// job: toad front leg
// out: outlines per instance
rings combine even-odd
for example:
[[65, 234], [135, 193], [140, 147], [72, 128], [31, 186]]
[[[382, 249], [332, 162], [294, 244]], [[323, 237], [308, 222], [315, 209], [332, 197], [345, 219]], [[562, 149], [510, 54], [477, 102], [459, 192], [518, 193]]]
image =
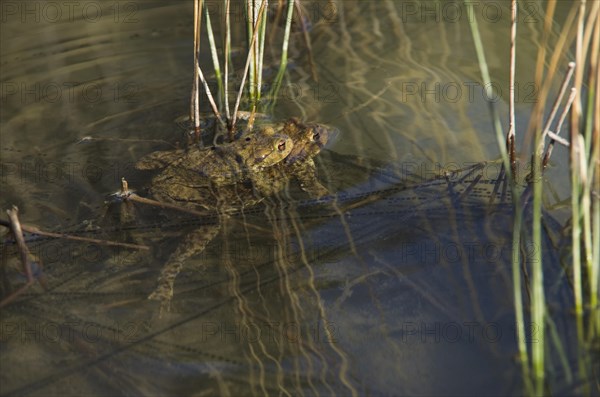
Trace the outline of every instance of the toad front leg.
[[221, 227], [217, 224], [211, 225], [204, 225], [194, 230], [185, 236], [184, 240], [180, 243], [176, 250], [169, 258], [166, 265], [164, 266], [158, 279], [158, 284], [156, 288], [147, 299], [157, 300], [161, 302], [161, 312], [165, 310], [169, 311], [170, 301], [173, 295], [174, 285], [175, 279], [182, 269], [185, 261], [194, 255], [202, 252], [218, 233]]
[[316, 166], [312, 158], [309, 158], [305, 160], [296, 162], [288, 165], [290, 168], [290, 172], [299, 182], [302, 190], [309, 194], [313, 198], [319, 198], [330, 195], [330, 191], [321, 184], [317, 178]]

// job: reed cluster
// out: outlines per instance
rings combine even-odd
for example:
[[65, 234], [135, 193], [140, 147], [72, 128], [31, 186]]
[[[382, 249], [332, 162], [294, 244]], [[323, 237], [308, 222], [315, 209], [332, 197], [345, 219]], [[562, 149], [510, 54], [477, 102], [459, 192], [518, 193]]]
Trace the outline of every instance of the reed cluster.
[[[285, 18], [278, 72], [268, 93], [269, 105], [273, 105], [286, 70], [291, 27], [294, 16], [294, 9], [302, 18], [299, 3], [293, 0], [281, 1], [275, 5], [273, 21], [269, 22], [267, 10], [269, 6], [268, 0], [243, 0], [241, 10], [243, 10], [246, 30], [246, 40], [244, 44], [247, 58], [241, 72], [241, 79], [235, 98], [231, 98], [231, 77], [234, 73], [232, 58], [232, 28], [235, 28], [231, 17], [233, 7], [230, 0], [223, 0], [222, 15], [212, 16], [209, 7], [201, 0], [194, 0], [194, 76], [191, 100], [191, 115], [196, 133], [200, 134], [200, 86], [203, 88], [214, 115], [221, 124], [227, 128], [232, 138], [239, 115], [242, 98], [246, 93], [247, 112], [250, 116], [250, 126], [256, 113], [264, 110], [262, 99], [264, 85], [263, 76], [265, 53], [265, 44], [267, 40], [267, 25], [271, 23], [276, 28], [285, 13]], [[212, 63], [218, 92], [214, 96], [209, 87], [204, 72], [200, 66], [200, 45], [203, 18], [206, 25], [205, 29], [209, 44]], [[218, 22], [222, 33], [220, 38], [216, 36], [213, 22]], [[235, 11], [239, 10], [236, 3]]]
[[[512, 255], [512, 268], [515, 314], [517, 327], [519, 356], [522, 367], [525, 392], [529, 395], [543, 395], [549, 392], [546, 376], [549, 368], [548, 351], [556, 352], [568, 378], [578, 374], [574, 384], [587, 385], [594, 375], [591, 371], [591, 354], [597, 353], [600, 324], [600, 308], [598, 302], [598, 287], [600, 256], [600, 206], [598, 196], [600, 189], [600, 111], [598, 65], [600, 41], [600, 2], [574, 2], [553, 52], [546, 53], [557, 1], [551, 0], [545, 3], [544, 28], [537, 56], [535, 83], [540, 93], [528, 127], [525, 131], [525, 146], [532, 149], [521, 154], [531, 158], [532, 172], [523, 180], [519, 180], [516, 170], [517, 158], [515, 139], [518, 130], [514, 114], [515, 60], [518, 55], [516, 42], [518, 2], [511, 0], [510, 72], [509, 131], [505, 136], [499, 114], [490, 100], [489, 105], [503, 162], [504, 171], [512, 189], [514, 212]], [[569, 147], [571, 184], [570, 257], [569, 265], [574, 305], [573, 309], [579, 349], [577, 371], [573, 371], [566, 360], [563, 346], [546, 304], [542, 255], [542, 232], [543, 226], [542, 195], [544, 187], [544, 172], [556, 143]], [[483, 81], [486, 87], [492, 87], [476, 18], [471, 18], [470, 25]], [[568, 63], [561, 88], [546, 119], [544, 120], [550, 89], [557, 79], [558, 69]], [[537, 342], [526, 345], [526, 316], [535, 328]], [[534, 247], [529, 258], [522, 255], [526, 242]], [[568, 138], [559, 135], [568, 119]], [[524, 279], [529, 298], [524, 299]], [[529, 271], [532, 277], [525, 278], [524, 274]], [[464, 2], [467, 8], [472, 7], [469, 2]], [[523, 216], [528, 212], [530, 217]]]

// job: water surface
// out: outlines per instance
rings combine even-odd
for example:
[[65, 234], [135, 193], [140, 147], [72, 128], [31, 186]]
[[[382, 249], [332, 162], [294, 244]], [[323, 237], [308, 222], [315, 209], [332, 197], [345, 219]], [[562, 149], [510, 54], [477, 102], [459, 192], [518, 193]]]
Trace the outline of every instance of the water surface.
[[[512, 213], [509, 198], [499, 193], [490, 205], [494, 179], [499, 174], [498, 150], [464, 6], [454, 2], [305, 2], [316, 78], [315, 82], [299, 26], [294, 24], [289, 70], [275, 110], [275, 119], [294, 117], [333, 125], [341, 134], [318, 158], [319, 177], [336, 197], [319, 204], [296, 192], [233, 217], [205, 252], [189, 261], [177, 281], [171, 311], [159, 319], [157, 305], [147, 300], [163, 263], [185, 233], [217, 217], [199, 218], [137, 206], [137, 222], [121, 230], [104, 208], [104, 196], [119, 189], [121, 176], [140, 192], [149, 179], [132, 168], [137, 158], [153, 150], [167, 149], [184, 138], [175, 120], [188, 112], [192, 54], [192, 6], [186, 2], [80, 2], [71, 10], [36, 2], [3, 3], [1, 46], [2, 113], [1, 118], [2, 208], [18, 205], [23, 223], [95, 238], [125, 241], [138, 232], [153, 249], [149, 252], [47, 239], [30, 240], [31, 250], [43, 260], [46, 292], [38, 285], [1, 313], [1, 395], [126, 395], [371, 394], [521, 394], [521, 371], [514, 359], [517, 350], [512, 297], [510, 254]], [[576, 362], [570, 315], [571, 293], [561, 269], [563, 214], [557, 204], [567, 198], [566, 151], [558, 148], [547, 176], [546, 225], [543, 250], [549, 301], [557, 330], [569, 350], [567, 361]], [[503, 121], [507, 121], [509, 2], [475, 7], [491, 75], [499, 93], [495, 105]], [[519, 31], [517, 122], [523, 132], [537, 97], [532, 74], [543, 19], [536, 13]], [[551, 357], [551, 389], [558, 393], [577, 390], [557, 357]], [[6, 242], [2, 256], [8, 265], [4, 278], [14, 285], [24, 282], [12, 244]], [[536, 343], [536, 324], [528, 324], [527, 342]], [[203, 52], [202, 64], [210, 70], [208, 52]], [[245, 60], [236, 50], [233, 61], [238, 65]], [[215, 19], [223, 11], [215, 4]]]

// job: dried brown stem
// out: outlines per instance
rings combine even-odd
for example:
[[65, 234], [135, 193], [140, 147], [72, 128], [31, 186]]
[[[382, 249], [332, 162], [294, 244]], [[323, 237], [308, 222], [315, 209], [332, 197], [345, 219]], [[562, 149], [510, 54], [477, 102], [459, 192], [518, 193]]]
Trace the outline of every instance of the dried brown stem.
[[206, 92], [206, 95], [208, 99], [214, 114], [218, 121], [223, 125], [225, 125], [224, 121], [223, 121], [220, 113], [215, 102], [212, 94], [199, 65], [197, 65], [197, 70], [198, 74]]
[[129, 192], [128, 183], [123, 176], [121, 179], [121, 194], [128, 194]]
[[548, 130], [547, 134], [551, 139], [549, 143], [548, 147], [544, 155], [542, 164], [544, 170], [547, 165], [553, 150], [554, 145], [557, 141], [567, 147], [569, 147], [569, 143], [565, 140], [559, 136], [565, 119], [575, 99], [578, 91], [574, 88], [572, 88], [568, 101], [562, 113], [558, 124], [556, 130], [556, 134]]
[[554, 103], [549, 117], [544, 127], [540, 142], [541, 147], [537, 149], [539, 155], [543, 150], [544, 140], [557, 113], [565, 93], [569, 84], [575, 68], [575, 62], [569, 62], [567, 72], [563, 81], [558, 95]]
[[[554, 144], [556, 141], [566, 147], [570, 147], [570, 143], [566, 139], [561, 137], [555, 133], [549, 130], [548, 135], [552, 140], [550, 144]], [[548, 148], [547, 157], [548, 157], [547, 159], [545, 155], [544, 162], [544, 166], [546, 166], [546, 164], [551, 154], [551, 147]]]

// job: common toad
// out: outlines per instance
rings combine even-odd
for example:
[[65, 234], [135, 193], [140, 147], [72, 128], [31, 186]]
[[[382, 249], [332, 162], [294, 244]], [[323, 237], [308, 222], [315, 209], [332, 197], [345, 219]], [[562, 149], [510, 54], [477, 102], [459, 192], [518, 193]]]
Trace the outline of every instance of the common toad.
[[[145, 156], [135, 165], [141, 169], [163, 169], [152, 181], [150, 192], [157, 200], [179, 204], [184, 207], [199, 208], [216, 211], [222, 220], [228, 214], [260, 203], [264, 198], [279, 193], [293, 180], [299, 181], [302, 189], [314, 197], [320, 197], [329, 193], [317, 180], [313, 158], [327, 142], [333, 130], [318, 124], [303, 124], [294, 118], [283, 123], [264, 125], [256, 128], [234, 143], [213, 149], [194, 149], [189, 152], [179, 151], [157, 152]], [[221, 228], [221, 224], [205, 224], [186, 234], [161, 271], [158, 281], [158, 285], [148, 298], [161, 301], [161, 310], [167, 308], [172, 297], [174, 281], [188, 258], [203, 251], [208, 243], [213, 240]]]

